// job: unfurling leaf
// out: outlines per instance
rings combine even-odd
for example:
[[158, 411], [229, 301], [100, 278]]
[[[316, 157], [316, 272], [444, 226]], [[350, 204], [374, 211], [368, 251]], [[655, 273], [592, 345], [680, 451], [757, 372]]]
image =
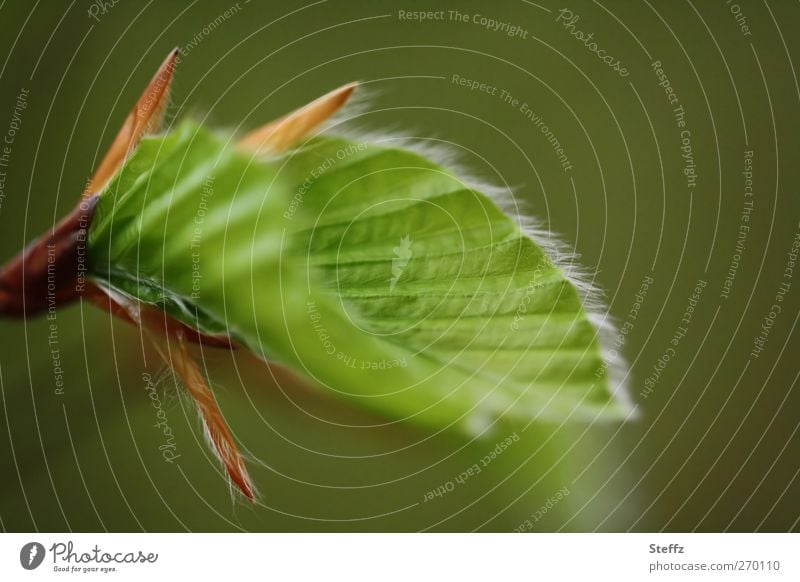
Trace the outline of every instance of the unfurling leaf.
[[601, 341], [602, 315], [597, 315], [543, 238], [538, 242], [490, 197], [436, 163], [390, 139], [373, 144], [325, 134], [280, 153], [254, 154], [233, 145], [232, 136], [218, 135], [189, 121], [162, 136], [145, 138], [101, 193], [89, 235], [92, 278], [98, 286], [156, 308], [207, 336], [226, 336], [265, 360], [281, 362], [330, 391], [384, 415], [441, 429], [452, 427], [476, 435], [509, 420], [517, 423], [624, 418], [630, 412]]

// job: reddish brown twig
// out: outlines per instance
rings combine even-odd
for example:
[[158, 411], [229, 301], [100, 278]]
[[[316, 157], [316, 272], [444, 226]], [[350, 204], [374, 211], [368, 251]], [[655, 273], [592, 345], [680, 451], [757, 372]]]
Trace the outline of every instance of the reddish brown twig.
[[94, 196], [81, 201], [75, 209], [48, 233], [35, 240], [0, 270], [0, 315], [13, 316], [33, 315], [73, 300], [83, 293], [88, 283], [84, 278], [87, 268], [86, 237], [98, 198]]

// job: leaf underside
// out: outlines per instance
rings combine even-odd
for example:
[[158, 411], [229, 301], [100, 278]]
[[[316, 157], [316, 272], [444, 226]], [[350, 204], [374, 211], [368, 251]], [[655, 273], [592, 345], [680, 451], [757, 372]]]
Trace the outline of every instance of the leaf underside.
[[487, 196], [462, 183], [453, 173], [409, 150], [329, 136], [316, 137], [283, 155], [266, 159], [243, 155], [230, 146], [232, 137], [219, 135], [186, 121], [163, 137], [146, 138], [102, 193], [90, 232], [91, 275], [100, 284], [158, 308], [205, 333], [226, 333], [261, 358], [284, 363], [330, 390], [394, 419], [405, 419], [437, 428], [455, 427], [475, 435], [503, 422], [619, 419], [629, 413], [606, 374], [599, 336], [576, 288], [538, 245]]

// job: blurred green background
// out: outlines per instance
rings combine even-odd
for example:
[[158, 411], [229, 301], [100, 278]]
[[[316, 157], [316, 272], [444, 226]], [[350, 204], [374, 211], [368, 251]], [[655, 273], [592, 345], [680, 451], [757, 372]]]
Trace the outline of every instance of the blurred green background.
[[[454, 479], [482, 459], [498, 441], [474, 442], [367, 415], [243, 353], [207, 352], [205, 361], [232, 429], [246, 452], [262, 498], [256, 507], [233, 501], [218, 466], [206, 451], [193, 408], [168, 381], [160, 386], [162, 403], [176, 437], [177, 463], [166, 463], [143, 374], [161, 371], [135, 329], [85, 304], [58, 311], [58, 345], [66, 388], [57, 394], [47, 319], [0, 322], [0, 527], [7, 531], [211, 531], [556, 530], [797, 531], [800, 515], [797, 326], [800, 286], [786, 270], [799, 225], [800, 91], [793, 63], [800, 59], [798, 2], [572, 1], [566, 6], [550, 2], [225, 2], [55, 2], [8, 0], [0, 3], [0, 134], [11, 138], [0, 182], [0, 260], [6, 260], [73, 206], [88, 176], [148, 79], [171, 47], [182, 47], [169, 115], [195, 115], [218, 127], [250, 129], [350, 80], [363, 81], [372, 113], [361, 117], [366, 129], [401, 131], [451, 142], [474, 173], [511, 186], [548, 228], [563, 235], [607, 291], [612, 316], [630, 325], [618, 349], [631, 363], [630, 390], [641, 417], [623, 426], [545, 426], [533, 428], [476, 475], [459, 483]], [[547, 124], [571, 163], [566, 171], [546, 134], [524, 114], [523, 102]], [[658, 60], [686, 115], [681, 129], [653, 64]], [[593, 41], [630, 71], [622, 77], [591, 51]], [[689, 187], [681, 130], [687, 129], [697, 185]], [[706, 282], [688, 327], [681, 320], [699, 280]], [[776, 302], [782, 310], [768, 322], [764, 350], [753, 356], [753, 345]], [[745, 198], [745, 151], [752, 151], [753, 197]], [[498, 88], [494, 95], [453, 82], [454, 75]], [[441, 19], [421, 22], [403, 16], [417, 10], [443, 11]], [[425, 502], [426, 493], [441, 487], [453, 490]], [[647, 278], [653, 279], [642, 302], [636, 295]], [[754, 202], [748, 220], [742, 218], [746, 199]], [[509, 26], [484, 26], [481, 16]], [[682, 325], [686, 336], [669, 343]]]

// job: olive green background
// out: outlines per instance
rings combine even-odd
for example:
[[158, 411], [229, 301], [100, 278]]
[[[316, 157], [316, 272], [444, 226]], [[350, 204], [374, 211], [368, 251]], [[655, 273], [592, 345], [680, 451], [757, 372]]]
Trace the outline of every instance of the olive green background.
[[[358, 118], [364, 129], [400, 131], [452, 143], [473, 173], [513, 187], [519, 200], [577, 251], [608, 297], [612, 316], [625, 322], [644, 277], [654, 278], [621, 352], [631, 362], [630, 387], [640, 418], [623, 426], [550, 426], [520, 431], [520, 440], [463, 483], [454, 480], [495, 447], [496, 441], [474, 442], [367, 415], [241, 352], [205, 352], [205, 362], [233, 431], [250, 458], [251, 471], [261, 494], [258, 506], [233, 500], [218, 467], [204, 445], [193, 408], [169, 380], [160, 386], [163, 408], [176, 435], [178, 463], [165, 463], [158, 448], [163, 443], [142, 374], [162, 371], [135, 329], [81, 303], [57, 311], [58, 340], [66, 388], [56, 395], [47, 319], [0, 322], [0, 527], [7, 531], [197, 531], [551, 530], [797, 531], [800, 459], [797, 326], [800, 281], [793, 281], [758, 359], [749, 355], [781, 283], [800, 216], [800, 91], [792, 63], [800, 59], [800, 4], [788, 1], [523, 2], [177, 2], [32, 2], [0, 2], [0, 140], [7, 132], [21, 88], [30, 93], [11, 151], [0, 215], [0, 259], [5, 261], [72, 207], [92, 169], [149, 77], [171, 48], [183, 47], [170, 108], [171, 117], [193, 115], [221, 128], [250, 129], [350, 80], [362, 80], [371, 112]], [[650, 63], [659, 59], [685, 111], [699, 180], [691, 192], [682, 173], [681, 133]], [[736, 248], [744, 197], [744, 150], [753, 150], [754, 204], [745, 245], [728, 300], [719, 297]], [[650, 396], [641, 395], [645, 380], [670, 345], [698, 279], [707, 281], [691, 322]], [[563, 7], [580, 16], [574, 28], [593, 34], [598, 46], [621, 60], [631, 74], [623, 79], [555, 20]], [[563, 146], [574, 169], [565, 172], [542, 131], [519, 111], [522, 101], [540, 116]], [[521, 27], [527, 38], [512, 37], [472, 22], [476, 14]], [[445, 20], [420, 23], [399, 18], [399, 10], [445, 10]], [[453, 83], [453, 74], [499, 88], [495, 96]], [[425, 493], [441, 487], [453, 490], [426, 502]], [[468, 23], [450, 19], [448, 9], [468, 14]], [[741, 30], [732, 9], [746, 18], [750, 35]], [[503, 89], [519, 100], [517, 107], [499, 98]]]

